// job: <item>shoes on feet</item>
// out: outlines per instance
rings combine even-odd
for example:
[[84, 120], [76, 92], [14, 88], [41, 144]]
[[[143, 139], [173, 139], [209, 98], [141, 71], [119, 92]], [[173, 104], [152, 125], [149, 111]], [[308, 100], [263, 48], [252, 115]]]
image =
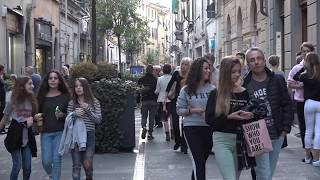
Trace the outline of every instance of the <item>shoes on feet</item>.
[[173, 150], [178, 150], [180, 146], [179, 144], [175, 144], [173, 148]]
[[318, 167], [320, 166], [320, 160], [316, 161], [313, 161], [312, 164], [313, 166]]
[[311, 164], [312, 160], [312, 158], [308, 159], [305, 157], [304, 159], [304, 163], [309, 164]]
[[148, 140], [153, 140], [154, 138], [152, 134], [153, 133], [148, 133], [148, 138], [147, 136]]
[[144, 139], [145, 139], [147, 131], [146, 127], [145, 129], [144, 127], [142, 130], [141, 138]]

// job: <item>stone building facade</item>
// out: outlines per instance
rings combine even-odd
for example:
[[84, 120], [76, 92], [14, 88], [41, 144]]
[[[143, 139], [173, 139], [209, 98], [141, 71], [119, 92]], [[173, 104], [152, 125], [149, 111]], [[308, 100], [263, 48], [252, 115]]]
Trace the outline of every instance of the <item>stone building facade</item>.
[[40, 1], [28, 0], [24, 1], [12, 0], [5, 0], [0, 5], [2, 18], [0, 20], [0, 38], [1, 42], [5, 42], [1, 45], [0, 56], [0, 63], [4, 65], [7, 73], [14, 73], [19, 75], [24, 74], [24, 67], [29, 66], [34, 66], [39, 73], [42, 74], [50, 69], [55, 68], [55, 66], [59, 52], [59, 8], [59, 0], [44, 0]]
[[295, 63], [295, 57], [301, 43], [307, 41], [312, 43], [316, 48], [318, 53], [320, 52], [318, 47], [320, 42], [319, 32], [320, 32], [320, 0], [223, 0], [222, 13], [223, 20], [221, 25], [223, 34], [220, 40], [223, 44], [222, 52], [222, 56], [234, 54], [239, 51], [245, 52], [246, 49], [253, 46], [258, 46], [264, 50], [266, 57], [273, 54], [279, 55], [281, 58], [281, 69], [287, 73]]

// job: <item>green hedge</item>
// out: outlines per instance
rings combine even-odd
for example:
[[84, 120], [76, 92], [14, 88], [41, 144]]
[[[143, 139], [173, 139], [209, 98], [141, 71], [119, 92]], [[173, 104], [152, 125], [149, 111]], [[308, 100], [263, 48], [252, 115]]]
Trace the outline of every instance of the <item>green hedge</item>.
[[126, 98], [128, 94], [134, 94], [139, 89], [136, 82], [131, 81], [122, 79], [116, 78], [117, 74], [113, 65], [107, 64], [100, 64], [96, 65], [91, 63], [82, 63], [72, 67], [70, 75], [71, 82], [76, 78], [80, 77], [84, 77], [88, 79], [90, 85], [95, 97], [100, 101], [102, 114], [102, 123], [96, 126], [96, 153], [119, 152], [118, 148], [121, 147], [121, 139], [124, 138], [123, 134], [119, 128], [119, 124], [118, 122], [126, 106]]

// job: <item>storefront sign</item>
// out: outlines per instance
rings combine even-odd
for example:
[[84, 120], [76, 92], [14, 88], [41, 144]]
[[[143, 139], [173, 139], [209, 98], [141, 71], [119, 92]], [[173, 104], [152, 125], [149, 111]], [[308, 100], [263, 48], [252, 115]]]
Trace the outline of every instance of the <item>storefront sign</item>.
[[14, 15], [16, 14], [8, 13], [6, 17], [7, 27], [8, 30], [14, 33], [19, 33], [19, 20], [18, 16]]
[[37, 39], [49, 42], [52, 42], [52, 32], [51, 34], [52, 30], [51, 25], [45, 23], [39, 22], [41, 21], [36, 21], [35, 25], [36, 33], [36, 37]]

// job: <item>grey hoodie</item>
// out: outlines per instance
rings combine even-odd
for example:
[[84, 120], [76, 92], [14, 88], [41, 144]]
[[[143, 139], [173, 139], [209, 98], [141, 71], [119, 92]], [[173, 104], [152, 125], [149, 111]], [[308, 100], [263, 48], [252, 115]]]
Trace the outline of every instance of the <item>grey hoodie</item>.
[[[186, 90], [186, 86], [182, 88], [178, 97], [177, 104], [176, 103], [177, 113], [178, 115], [182, 116], [187, 113], [189, 108], [201, 108], [205, 109], [207, 104], [207, 101], [211, 91], [214, 89], [214, 85], [208, 83], [203, 86], [198, 88], [196, 95], [192, 95], [192, 96], [188, 95], [188, 94]], [[184, 116], [183, 122], [183, 126], [208, 126], [208, 125], [205, 121], [205, 114], [204, 112], [202, 113], [194, 113], [190, 115], [186, 116]]]

